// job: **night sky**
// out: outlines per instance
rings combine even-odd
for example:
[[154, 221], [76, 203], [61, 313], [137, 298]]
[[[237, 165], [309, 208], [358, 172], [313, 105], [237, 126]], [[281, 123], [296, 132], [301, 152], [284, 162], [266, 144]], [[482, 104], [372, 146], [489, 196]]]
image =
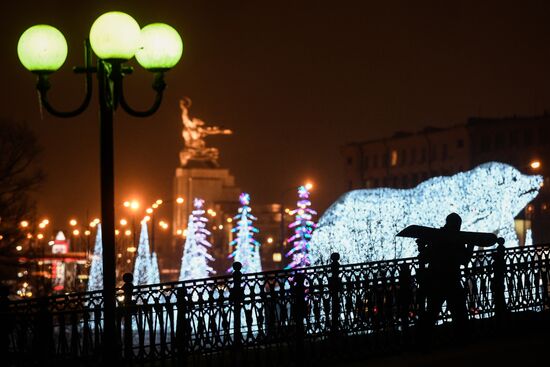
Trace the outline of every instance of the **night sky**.
[[[129, 13], [142, 25], [161, 20], [177, 28], [184, 40], [184, 57], [178, 66], [166, 75], [167, 88], [161, 109], [152, 117], [138, 120], [120, 111], [115, 115], [115, 139], [117, 204], [134, 197], [146, 202], [171, 196], [173, 175], [183, 143], [178, 99], [188, 95], [194, 102], [190, 113], [210, 123], [234, 129], [235, 135], [208, 138], [206, 144], [220, 148], [222, 166], [231, 169], [240, 188], [250, 193], [255, 203], [279, 202], [283, 191], [310, 178], [316, 185], [312, 198], [315, 208], [324, 209], [345, 190], [344, 163], [339, 150], [346, 142], [377, 138], [393, 134], [396, 130], [417, 130], [427, 125], [446, 126], [465, 122], [471, 116], [541, 115], [550, 105], [550, 1], [503, 2], [497, 1], [426, 2], [422, 1], [181, 1], [49, 1], [2, 2], [2, 62], [3, 80], [0, 117], [27, 121], [35, 130], [44, 149], [40, 164], [49, 176], [38, 195], [39, 213], [64, 223], [71, 216], [99, 215], [99, 152], [98, 109], [96, 100], [79, 118], [61, 119], [40, 113], [33, 76], [20, 65], [16, 53], [17, 39], [26, 28], [37, 23], [50, 24], [62, 30], [69, 44], [69, 58], [61, 70], [52, 77], [51, 101], [59, 108], [70, 109], [79, 104], [83, 94], [83, 79], [70, 73], [72, 66], [82, 64], [82, 43], [96, 17], [111, 9]], [[132, 61], [137, 70], [126, 80], [126, 95], [134, 107], [142, 110], [152, 102], [152, 76]]]

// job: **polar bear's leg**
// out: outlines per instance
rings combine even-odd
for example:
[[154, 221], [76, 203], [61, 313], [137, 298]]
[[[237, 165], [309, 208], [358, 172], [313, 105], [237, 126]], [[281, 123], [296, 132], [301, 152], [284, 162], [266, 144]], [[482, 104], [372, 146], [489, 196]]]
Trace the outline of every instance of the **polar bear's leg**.
[[504, 238], [506, 247], [515, 247], [519, 245], [519, 241], [514, 227], [514, 223], [512, 219], [509, 224], [504, 227], [500, 228], [498, 231], [497, 236]]

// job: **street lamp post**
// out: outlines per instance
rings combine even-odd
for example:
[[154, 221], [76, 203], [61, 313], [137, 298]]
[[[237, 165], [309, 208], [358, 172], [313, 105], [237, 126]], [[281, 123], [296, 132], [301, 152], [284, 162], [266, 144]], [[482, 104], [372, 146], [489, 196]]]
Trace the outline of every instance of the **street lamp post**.
[[[130, 116], [145, 117], [152, 115], [159, 108], [165, 86], [164, 73], [176, 65], [181, 57], [183, 46], [181, 38], [173, 28], [165, 24], [159, 23], [150, 24], [141, 29], [136, 21], [130, 16], [121, 12], [108, 12], [96, 19], [91, 28], [89, 38], [85, 42], [85, 66], [73, 68], [75, 73], [85, 74], [86, 93], [83, 101], [79, 107], [72, 111], [59, 111], [50, 104], [47, 95], [50, 88], [49, 75], [59, 69], [65, 61], [67, 53], [67, 43], [62, 33], [54, 27], [47, 25], [36, 25], [26, 30], [19, 39], [17, 50], [20, 60], [24, 67], [37, 75], [37, 87], [41, 103], [48, 112], [54, 116], [67, 118], [79, 115], [88, 107], [92, 96], [92, 74], [96, 73], [98, 84], [100, 135], [100, 175], [101, 213], [103, 237], [103, 285], [104, 317], [103, 356], [105, 361], [115, 361], [119, 356], [118, 340], [116, 336], [115, 315], [116, 304], [115, 233], [114, 196], [113, 115], [119, 104]], [[123, 77], [133, 72], [132, 68], [123, 64], [135, 56], [142, 67], [154, 73], [154, 81], [152, 87], [156, 93], [154, 103], [147, 111], [137, 111], [130, 107], [125, 99], [123, 91]], [[96, 67], [92, 66], [92, 49], [97, 59]]]

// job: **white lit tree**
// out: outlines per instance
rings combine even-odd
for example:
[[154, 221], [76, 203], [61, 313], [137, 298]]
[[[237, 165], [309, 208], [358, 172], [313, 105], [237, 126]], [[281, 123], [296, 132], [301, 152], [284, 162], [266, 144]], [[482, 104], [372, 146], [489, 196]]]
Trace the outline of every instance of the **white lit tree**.
[[286, 257], [292, 257], [292, 261], [286, 266], [286, 269], [305, 267], [310, 265], [311, 263], [309, 255], [310, 249], [310, 241], [312, 237], [312, 233], [316, 226], [313, 220], [313, 216], [317, 214], [316, 211], [310, 208], [311, 204], [309, 197], [309, 190], [304, 186], [300, 186], [298, 189], [298, 193], [299, 199], [297, 203], [297, 208], [288, 213], [295, 216], [295, 220], [289, 226], [290, 229], [294, 229], [294, 235], [289, 238], [287, 242], [292, 244], [291, 250], [287, 252]]
[[[239, 200], [242, 206], [238, 209], [238, 213], [234, 218], [236, 225], [231, 231], [237, 234], [235, 239], [230, 242], [230, 245], [234, 247], [233, 251], [229, 256], [233, 261], [242, 263], [241, 273], [253, 273], [262, 271], [260, 252], [260, 243], [254, 239], [254, 234], [260, 232], [257, 228], [253, 226], [253, 222], [257, 220], [255, 216], [251, 214], [250, 201], [250, 197], [248, 193], [241, 193]], [[232, 266], [229, 271], [233, 271]]]
[[149, 241], [147, 227], [147, 223], [143, 220], [141, 224], [141, 229], [138, 247], [134, 266], [133, 279], [134, 285], [141, 285], [150, 284], [153, 277], [152, 271], [151, 254], [150, 255]]
[[101, 224], [98, 223], [97, 226], [96, 236], [93, 255], [90, 269], [87, 287], [87, 291], [95, 291], [103, 289], [103, 272], [102, 249], [102, 237]]
[[523, 174], [513, 167], [504, 163], [490, 162], [481, 165], [469, 171], [449, 176], [432, 178], [411, 189], [393, 189], [385, 188], [354, 190], [343, 195], [327, 209], [319, 221], [318, 226], [313, 235], [310, 253], [313, 265], [330, 263], [331, 252], [338, 252], [342, 263], [353, 263], [416, 256], [417, 248], [414, 239], [395, 237], [398, 232], [408, 226], [415, 224], [441, 228], [448, 213], [454, 212], [462, 216], [462, 230], [469, 231], [492, 232], [505, 239], [505, 247], [518, 246], [518, 240], [514, 227], [514, 217], [525, 208], [527, 204], [537, 196], [542, 184], [542, 176]]
[[158, 262], [157, 253], [153, 251], [151, 257], [151, 265], [149, 275], [149, 283], [152, 284], [156, 284], [160, 283], [160, 274]]
[[212, 234], [206, 229], [207, 219], [204, 215], [204, 200], [195, 197], [194, 202], [194, 209], [189, 218], [186, 239], [184, 247], [180, 272], [179, 281], [191, 279], [197, 279], [206, 278], [216, 273], [207, 263], [214, 260], [212, 256], [207, 252], [211, 245], [207, 238]]

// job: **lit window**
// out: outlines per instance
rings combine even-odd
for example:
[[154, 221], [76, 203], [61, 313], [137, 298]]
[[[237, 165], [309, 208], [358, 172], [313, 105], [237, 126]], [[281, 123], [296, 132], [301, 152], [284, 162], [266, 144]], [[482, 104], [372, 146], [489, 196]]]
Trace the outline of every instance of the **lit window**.
[[392, 150], [391, 153], [391, 162], [390, 162], [392, 167], [397, 165], [398, 159], [398, 154], [396, 150]]

